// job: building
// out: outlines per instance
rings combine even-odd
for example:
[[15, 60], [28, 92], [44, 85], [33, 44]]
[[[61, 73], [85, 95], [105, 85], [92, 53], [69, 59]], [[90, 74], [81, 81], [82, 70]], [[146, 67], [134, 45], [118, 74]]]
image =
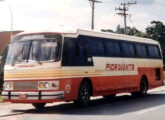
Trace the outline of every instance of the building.
[[[6, 45], [10, 43], [10, 39], [11, 33], [10, 31], [3, 31], [1, 32], [0, 33], [0, 52], [4, 49]], [[19, 33], [24, 31], [13, 31], [12, 34], [14, 35], [18, 33]]]

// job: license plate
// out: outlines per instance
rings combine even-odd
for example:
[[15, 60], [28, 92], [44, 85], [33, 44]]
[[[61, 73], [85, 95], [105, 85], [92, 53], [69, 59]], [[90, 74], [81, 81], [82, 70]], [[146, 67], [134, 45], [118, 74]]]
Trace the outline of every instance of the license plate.
[[21, 99], [27, 99], [27, 94], [20, 94], [19, 97]]

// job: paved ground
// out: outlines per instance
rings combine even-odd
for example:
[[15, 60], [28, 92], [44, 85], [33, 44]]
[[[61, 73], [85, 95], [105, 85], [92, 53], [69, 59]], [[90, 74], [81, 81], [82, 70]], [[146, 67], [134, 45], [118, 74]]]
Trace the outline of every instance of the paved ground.
[[14, 104], [6, 103], [0, 104], [0, 120], [165, 120], [165, 87], [160, 87], [160, 88], [150, 91], [148, 96], [144, 98], [134, 98], [129, 95], [126, 94], [122, 96], [121, 95], [117, 96], [115, 100], [108, 101], [102, 98], [100, 98], [93, 100], [92, 101], [90, 106], [86, 108], [80, 108], [76, 107], [73, 103], [60, 103], [48, 104], [44, 110], [44, 111], [40, 112], [36, 110], [29, 104]]

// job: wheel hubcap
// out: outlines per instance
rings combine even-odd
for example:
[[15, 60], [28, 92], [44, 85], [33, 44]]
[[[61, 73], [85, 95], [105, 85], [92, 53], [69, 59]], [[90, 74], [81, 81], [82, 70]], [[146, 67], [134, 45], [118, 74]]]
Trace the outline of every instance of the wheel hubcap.
[[83, 101], [87, 101], [89, 97], [89, 93], [87, 88], [83, 88], [85, 89], [82, 89], [81, 93], [81, 97]]

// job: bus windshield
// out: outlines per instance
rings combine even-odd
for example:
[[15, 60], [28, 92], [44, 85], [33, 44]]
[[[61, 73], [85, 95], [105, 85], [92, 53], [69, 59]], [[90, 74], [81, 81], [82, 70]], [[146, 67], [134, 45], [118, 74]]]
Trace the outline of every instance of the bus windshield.
[[37, 40], [23, 41], [12, 43], [9, 48], [8, 56], [7, 57], [6, 64], [13, 64], [23, 62], [38, 61], [36, 62], [45, 61], [58, 61], [60, 58], [60, 45], [61, 47], [59, 40], [55, 39], [45, 39], [43, 40]]

